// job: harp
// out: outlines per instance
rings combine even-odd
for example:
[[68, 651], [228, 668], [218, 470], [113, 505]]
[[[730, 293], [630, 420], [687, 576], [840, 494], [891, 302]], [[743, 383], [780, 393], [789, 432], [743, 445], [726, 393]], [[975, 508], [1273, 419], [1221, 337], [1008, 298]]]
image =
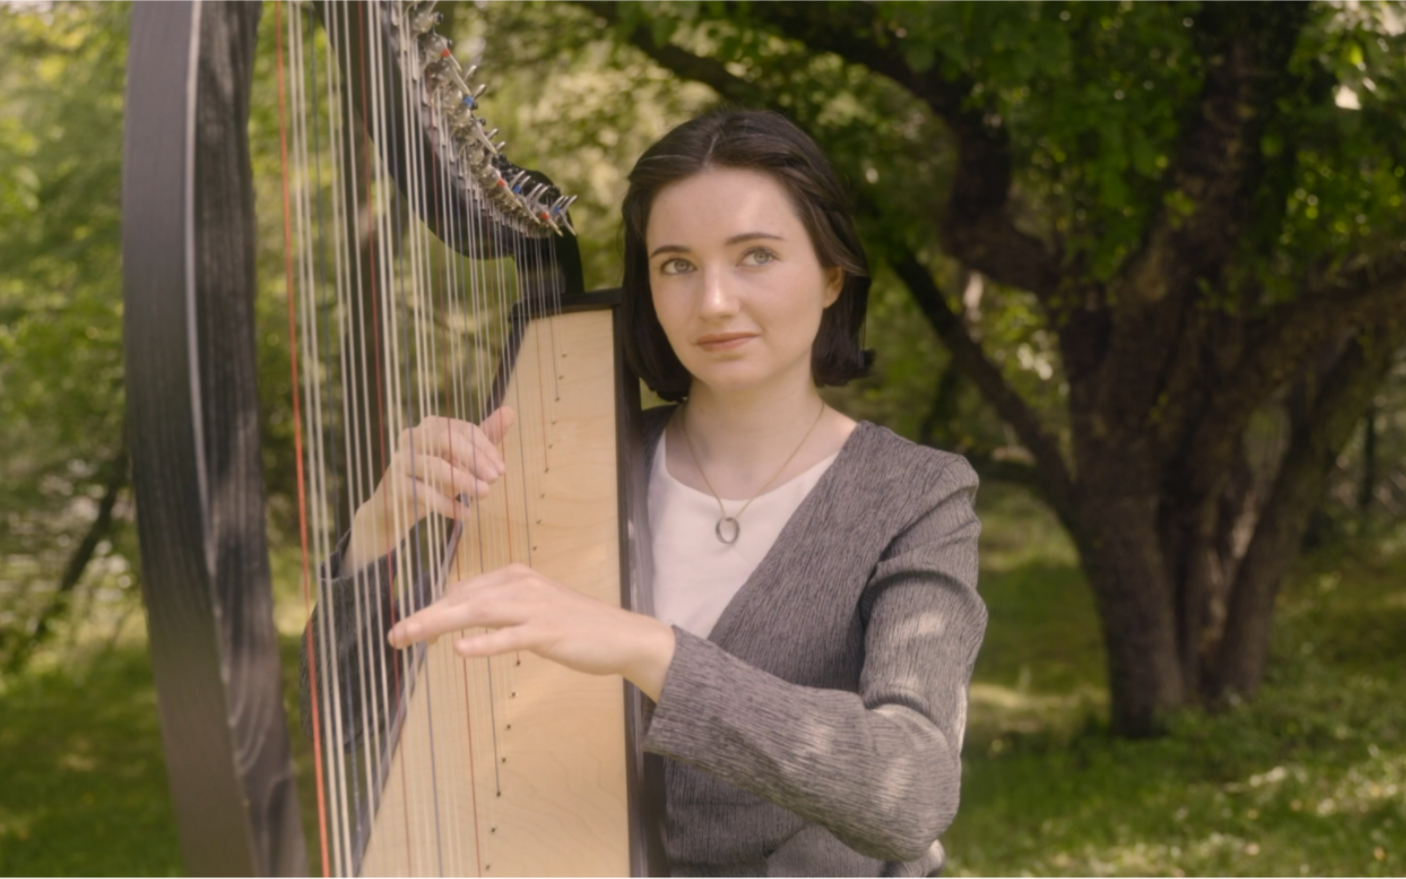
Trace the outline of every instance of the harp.
[[[544, 176], [511, 165], [474, 113], [478, 93], [422, 4], [316, 4], [303, 9], [274, 4], [278, 35], [285, 255], [277, 281], [287, 288], [305, 590], [320, 609], [303, 642], [313, 680], [320, 859], [324, 874], [531, 875], [658, 872], [658, 794], [645, 794], [641, 696], [617, 678], [587, 678], [528, 655], [468, 662], [453, 655], [448, 643], [385, 655], [382, 635], [393, 619], [431, 600], [452, 580], [518, 560], [607, 601], [648, 610], [630, 531], [642, 487], [634, 471], [639, 385], [622, 364], [613, 291], [585, 293], [566, 202]], [[308, 860], [291, 761], [272, 599], [256, 388], [254, 201], [246, 131], [259, 4], [183, 2], [133, 5], [123, 184], [125, 337], [144, 595], [170, 782], [186, 865], [195, 874], [306, 873]], [[510, 472], [458, 524], [430, 515], [393, 554], [332, 592], [319, 566], [381, 475], [394, 435], [433, 414], [475, 421], [505, 402], [519, 414], [503, 445]]]

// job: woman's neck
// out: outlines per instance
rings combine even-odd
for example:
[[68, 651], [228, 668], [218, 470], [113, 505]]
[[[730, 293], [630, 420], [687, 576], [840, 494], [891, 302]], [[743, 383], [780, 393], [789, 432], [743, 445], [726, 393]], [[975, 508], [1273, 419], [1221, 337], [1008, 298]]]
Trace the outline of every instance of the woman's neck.
[[[840, 450], [855, 423], [834, 410], [827, 410], [814, 385], [810, 381], [781, 390], [719, 393], [695, 381], [685, 408], [675, 416], [668, 455], [670, 473], [700, 490], [706, 490], [694, 475], [700, 467], [722, 497], [747, 498], [759, 492], [767, 480], [776, 477], [773, 484], [777, 486]], [[785, 463], [784, 472], [776, 472]]]
[[778, 441], [793, 446], [814, 420], [823, 403], [813, 385], [793, 386], [780, 392], [766, 393], [745, 392], [719, 393], [695, 382], [687, 402], [688, 429], [695, 445], [701, 453], [706, 449], [710, 457], [719, 456], [731, 457], [734, 452], [757, 448], [759, 443], [765, 446]]

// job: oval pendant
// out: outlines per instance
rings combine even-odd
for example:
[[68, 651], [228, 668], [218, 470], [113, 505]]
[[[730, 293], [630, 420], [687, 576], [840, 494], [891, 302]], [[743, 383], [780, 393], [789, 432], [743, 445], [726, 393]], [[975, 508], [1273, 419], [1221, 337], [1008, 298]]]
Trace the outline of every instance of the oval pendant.
[[733, 517], [723, 517], [716, 522], [715, 531], [716, 535], [720, 542], [729, 545], [735, 543], [740, 535], [740, 525], [737, 519]]

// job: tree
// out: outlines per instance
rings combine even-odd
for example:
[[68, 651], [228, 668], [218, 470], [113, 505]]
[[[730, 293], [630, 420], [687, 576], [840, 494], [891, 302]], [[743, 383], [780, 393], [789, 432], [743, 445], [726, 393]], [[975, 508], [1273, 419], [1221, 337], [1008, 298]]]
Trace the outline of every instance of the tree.
[[[584, 12], [668, 71], [709, 86], [730, 103], [783, 110], [811, 131], [859, 188], [868, 239], [946, 345], [955, 367], [1018, 437], [1029, 463], [989, 460], [981, 448], [970, 449], [978, 463], [1035, 486], [1073, 536], [1099, 608], [1108, 657], [1114, 728], [1129, 736], [1155, 733], [1165, 712], [1191, 702], [1253, 694], [1263, 678], [1275, 596], [1333, 466], [1406, 337], [1406, 222], [1403, 217], [1403, 7], [1287, 4], [584, 4]], [[969, 297], [993, 316], [1015, 312], [1036, 323], [1027, 337], [1051, 366], [1035, 397], [982, 339], [991, 322], [973, 318]], [[1288, 414], [1290, 439], [1257, 492], [1246, 450], [1255, 415], [1277, 406]], [[973, 277], [983, 298], [962, 296]]]
[[56, 4], [22, 10], [0, 7], [0, 192], [0, 449], [0, 657], [0, 674], [19, 669], [53, 632], [80, 593], [90, 599], [99, 587], [109, 600], [133, 585], [136, 540], [127, 526], [131, 516], [123, 410], [118, 208], [121, 152], [122, 89], [128, 11], [125, 4], [85, 5]]

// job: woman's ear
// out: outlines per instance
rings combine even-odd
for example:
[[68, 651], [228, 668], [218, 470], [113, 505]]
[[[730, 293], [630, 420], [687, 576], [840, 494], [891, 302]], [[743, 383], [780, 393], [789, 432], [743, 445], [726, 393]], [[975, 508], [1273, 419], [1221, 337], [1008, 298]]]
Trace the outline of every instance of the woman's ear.
[[826, 269], [826, 286], [824, 300], [824, 307], [828, 308], [837, 301], [842, 291], [845, 278], [844, 270], [839, 265]]

